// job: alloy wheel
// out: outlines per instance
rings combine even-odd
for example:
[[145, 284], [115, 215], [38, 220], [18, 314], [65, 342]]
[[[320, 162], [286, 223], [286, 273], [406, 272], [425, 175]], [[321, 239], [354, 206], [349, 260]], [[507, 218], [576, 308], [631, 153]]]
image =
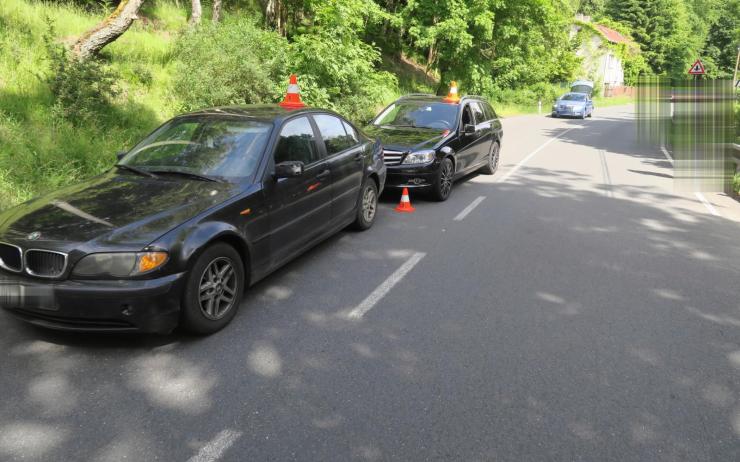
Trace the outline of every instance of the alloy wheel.
[[211, 262], [206, 268], [201, 276], [199, 288], [199, 305], [203, 314], [207, 319], [214, 320], [218, 320], [224, 317], [234, 306], [237, 294], [238, 283], [233, 263], [229, 258], [223, 257], [219, 257]]
[[494, 143], [489, 156], [489, 164], [491, 172], [495, 172], [497, 168], [499, 161], [499, 145], [496, 143]]
[[447, 160], [442, 163], [440, 175], [440, 192], [443, 197], [447, 197], [450, 193], [452, 186], [453, 181], [452, 180], [453, 176], [452, 171], [452, 166], [451, 161]]
[[368, 223], [372, 222], [376, 213], [377, 205], [377, 196], [373, 187], [367, 187], [363, 195], [362, 204], [362, 211], [364, 220]]

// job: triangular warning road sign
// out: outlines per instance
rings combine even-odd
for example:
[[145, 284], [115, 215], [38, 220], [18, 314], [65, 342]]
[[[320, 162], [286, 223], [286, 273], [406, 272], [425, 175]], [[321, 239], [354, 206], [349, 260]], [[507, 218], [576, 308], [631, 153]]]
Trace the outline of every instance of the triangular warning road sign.
[[706, 74], [705, 68], [701, 60], [697, 59], [690, 69], [688, 73], [692, 75], [702, 75]]

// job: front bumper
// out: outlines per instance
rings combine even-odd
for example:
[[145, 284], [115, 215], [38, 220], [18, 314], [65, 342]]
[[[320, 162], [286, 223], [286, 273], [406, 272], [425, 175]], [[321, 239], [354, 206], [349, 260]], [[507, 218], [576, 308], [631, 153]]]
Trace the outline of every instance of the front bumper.
[[169, 333], [177, 326], [186, 272], [148, 280], [80, 281], [43, 281], [1, 273], [0, 278], [0, 306], [20, 319], [39, 326], [58, 330], [84, 332], [122, 332]]
[[552, 115], [556, 117], [581, 117], [586, 109], [562, 109], [558, 108], [552, 112]]
[[387, 166], [387, 173], [386, 186], [392, 188], [424, 188], [432, 186], [438, 175], [439, 165], [439, 161], [435, 161], [429, 164], [414, 166], [405, 165], [391, 166]]

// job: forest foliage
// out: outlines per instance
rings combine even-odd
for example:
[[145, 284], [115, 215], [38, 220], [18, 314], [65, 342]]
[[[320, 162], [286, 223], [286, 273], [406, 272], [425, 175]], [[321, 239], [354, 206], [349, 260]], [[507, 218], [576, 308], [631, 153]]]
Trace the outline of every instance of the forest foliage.
[[632, 82], [641, 72], [683, 77], [692, 60], [701, 55], [711, 77], [728, 77], [734, 65], [735, 48], [740, 39], [740, 0], [222, 0], [219, 21], [211, 21], [212, 0], [204, 0], [199, 24], [190, 13], [191, 0], [145, 0], [132, 27], [93, 58], [83, 62], [70, 59], [69, 50], [75, 41], [110, 12], [116, 2], [97, 0], [1, 0], [0, 5], [0, 209], [46, 190], [108, 168], [117, 152], [175, 113], [209, 106], [279, 101], [290, 73], [299, 73], [303, 97], [310, 104], [334, 109], [360, 122], [405, 91], [444, 92], [452, 79], [458, 81], [463, 92], [482, 94], [497, 104], [529, 104], [554, 98], [567, 82], [579, 76], [578, 34], [571, 34], [576, 13], [585, 14], [630, 36], [637, 45], [616, 50], [624, 58], [627, 78]]

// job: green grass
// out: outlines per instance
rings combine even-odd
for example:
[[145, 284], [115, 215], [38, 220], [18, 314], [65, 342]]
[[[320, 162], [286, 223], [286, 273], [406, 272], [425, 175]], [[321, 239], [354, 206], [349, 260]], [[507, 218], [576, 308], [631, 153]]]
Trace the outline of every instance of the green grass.
[[56, 42], [69, 44], [104, 17], [103, 10], [90, 14], [74, 4], [35, 2], [24, 0], [1, 0], [0, 5], [0, 211], [48, 190], [72, 183], [108, 168], [114, 160], [114, 153], [126, 148], [174, 112], [175, 100], [170, 89], [174, 65], [172, 61], [172, 44], [178, 33], [186, 24], [186, 11], [167, 1], [159, 0], [144, 12], [144, 19], [138, 22], [119, 40], [105, 49], [101, 58], [118, 76], [119, 97], [95, 119], [76, 127], [55, 116], [53, 110], [54, 99], [45, 81], [50, 64], [42, 39], [48, 28], [47, 18], [53, 21]]

